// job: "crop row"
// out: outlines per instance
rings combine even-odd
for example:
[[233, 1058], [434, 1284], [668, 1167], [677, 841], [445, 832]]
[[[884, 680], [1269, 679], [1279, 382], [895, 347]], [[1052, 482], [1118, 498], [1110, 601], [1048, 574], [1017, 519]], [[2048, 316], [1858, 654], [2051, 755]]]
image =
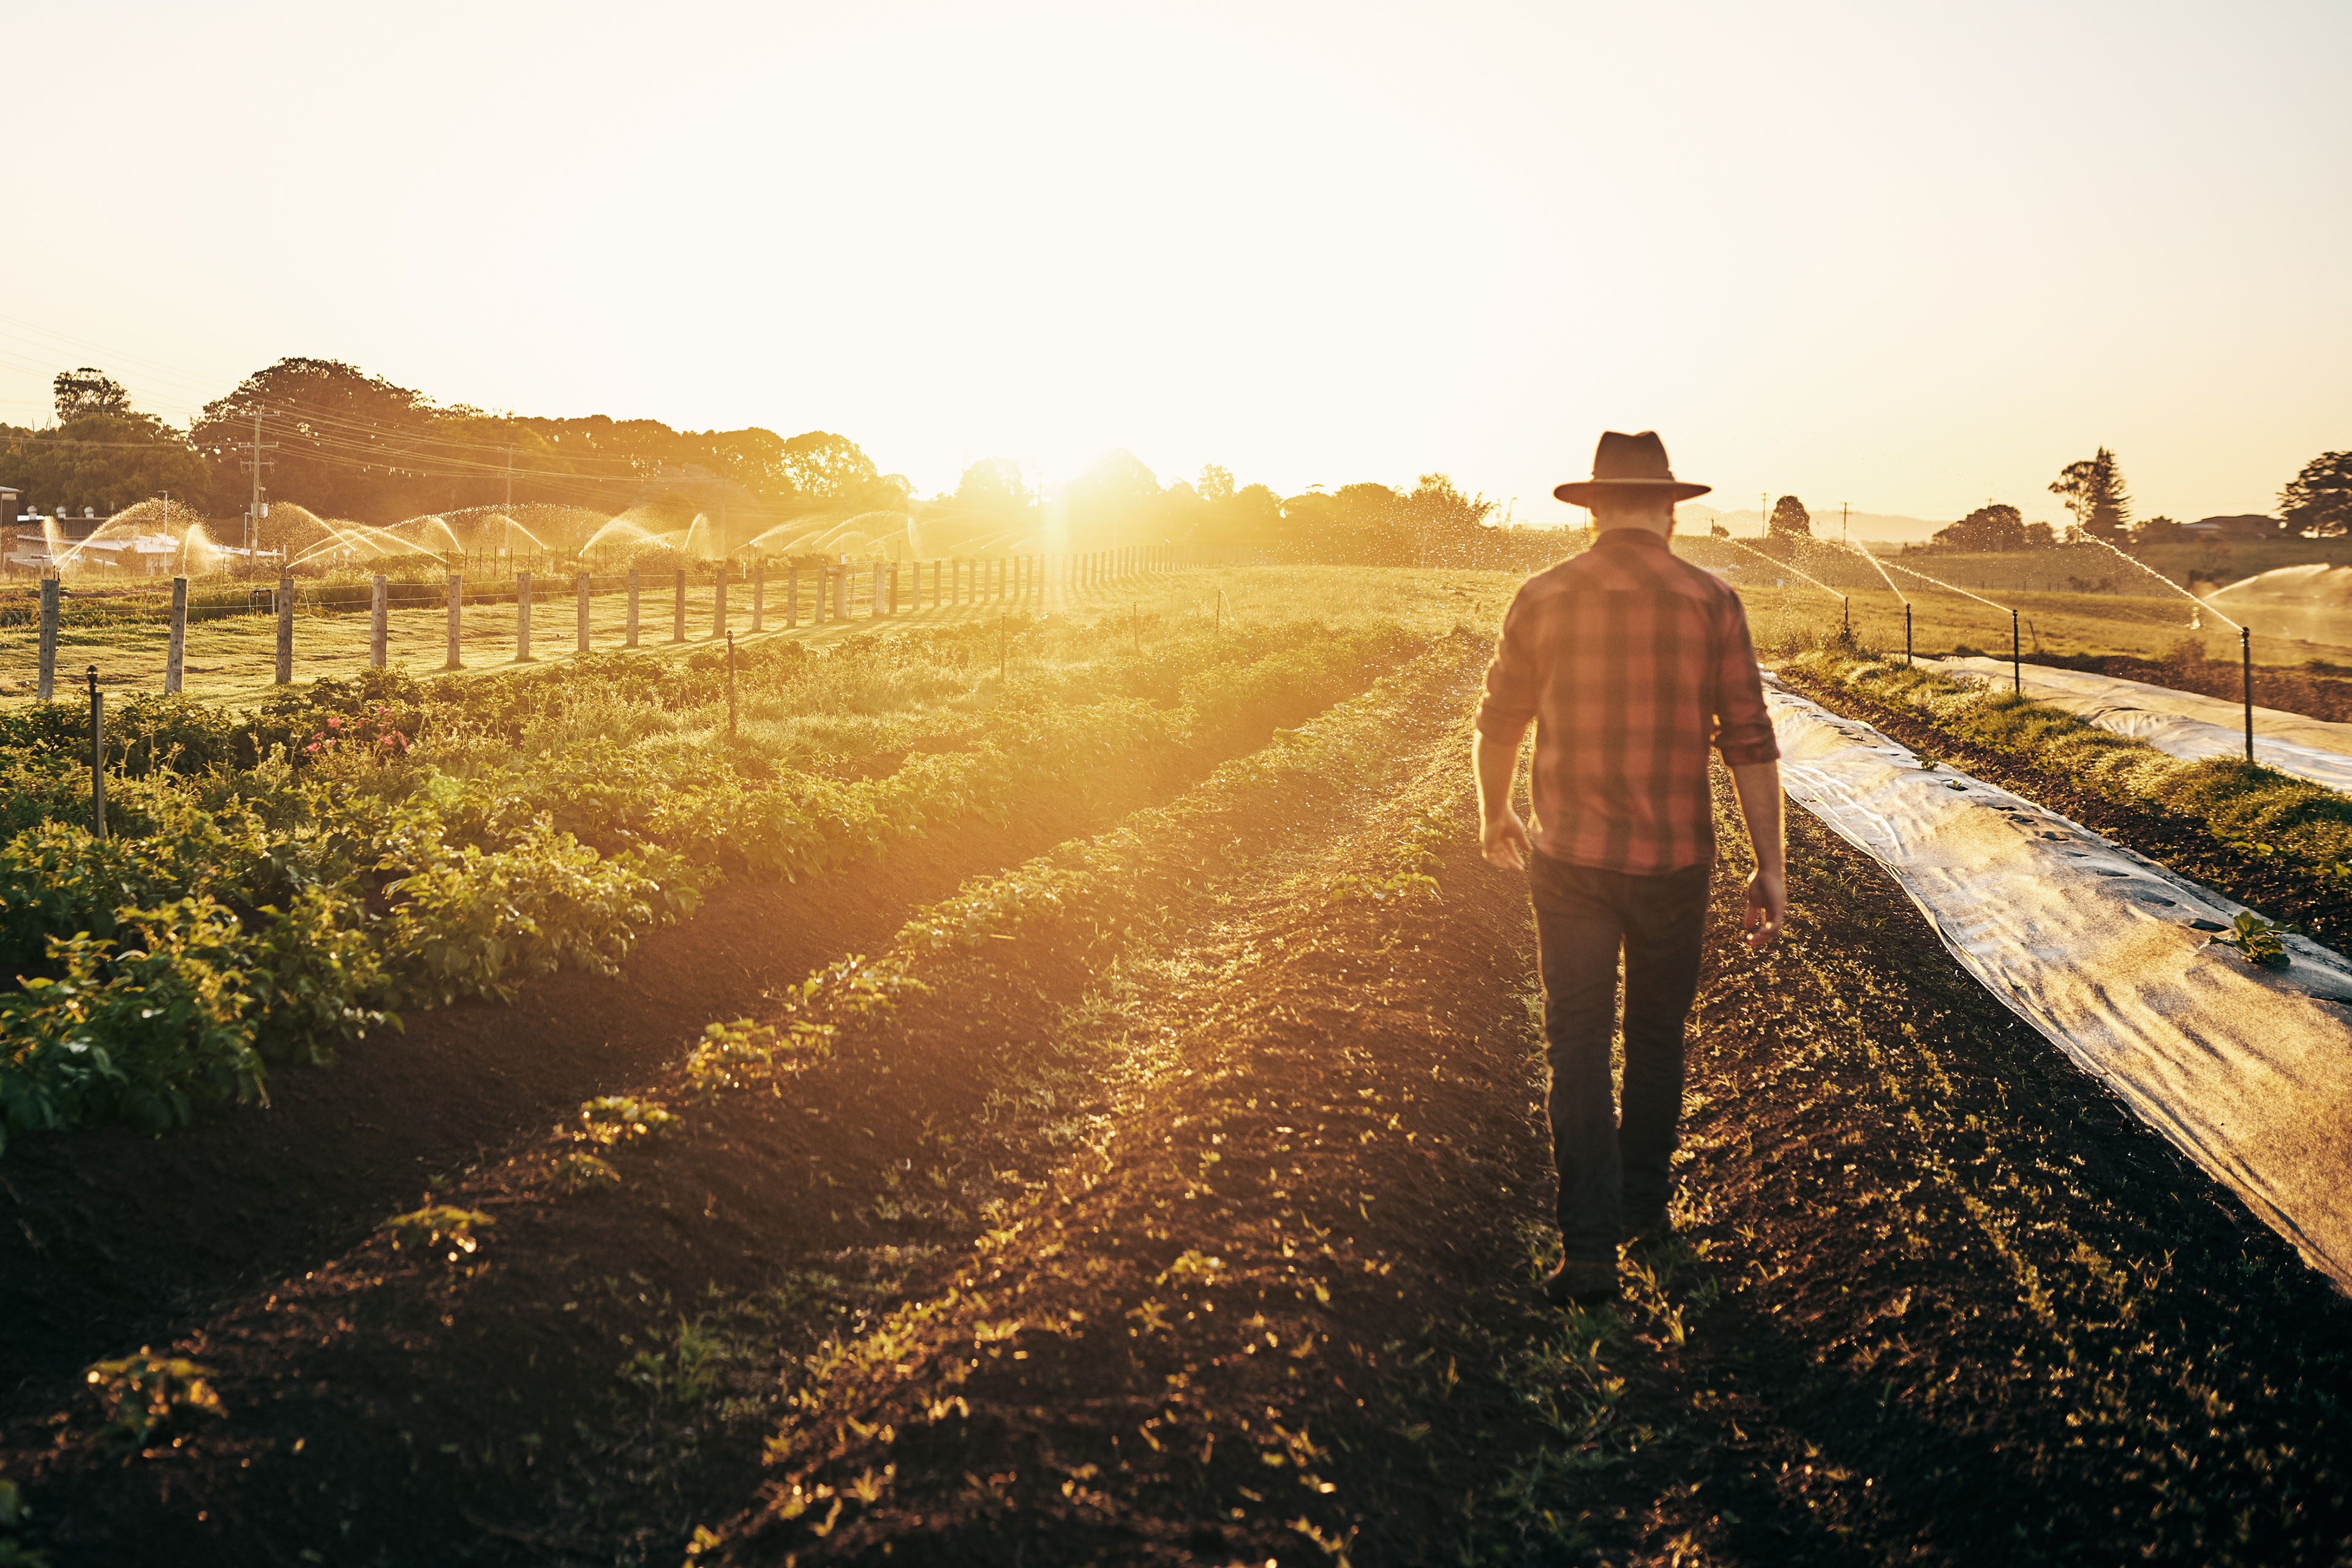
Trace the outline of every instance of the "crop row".
[[[1151, 645], [1066, 632], [1003, 682], [968, 630], [860, 639], [830, 657], [780, 644], [726, 667], [724, 660], [576, 659], [553, 671], [423, 685], [394, 676], [314, 683], [242, 716], [171, 698], [136, 700], [115, 730], [106, 838], [90, 831], [84, 742], [68, 714], [39, 709], [0, 719], [0, 769], [9, 784], [0, 846], [0, 953], [23, 984], [0, 999], [0, 1135], [112, 1119], [155, 1130], [184, 1120], [200, 1100], [259, 1098], [268, 1063], [326, 1060], [339, 1046], [397, 1021], [394, 1010], [509, 994], [516, 979], [570, 967], [610, 971], [645, 929], [687, 915], [716, 878], [799, 879], [950, 821], [1003, 817], [1022, 791], [1080, 788], [1101, 769], [1140, 755], [1225, 751], [1346, 696], [1408, 653], [1415, 640], [1391, 626], [1343, 633], [1304, 622], [1219, 637], [1177, 635]], [[717, 728], [731, 688], [753, 721], [731, 735]]]

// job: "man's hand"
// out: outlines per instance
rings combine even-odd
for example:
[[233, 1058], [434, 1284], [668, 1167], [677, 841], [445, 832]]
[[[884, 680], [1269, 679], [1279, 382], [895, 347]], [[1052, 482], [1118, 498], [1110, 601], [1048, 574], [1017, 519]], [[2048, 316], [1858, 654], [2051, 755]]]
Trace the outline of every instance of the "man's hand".
[[1531, 846], [1525, 826], [1513, 810], [1506, 805], [1499, 817], [1489, 816], [1483, 819], [1481, 828], [1481, 850], [1487, 862], [1498, 868], [1524, 870]]
[[1787, 904], [1785, 876], [1781, 872], [1759, 869], [1748, 879], [1743, 924], [1746, 939], [1751, 948], [1759, 951], [1770, 945], [1785, 925]]

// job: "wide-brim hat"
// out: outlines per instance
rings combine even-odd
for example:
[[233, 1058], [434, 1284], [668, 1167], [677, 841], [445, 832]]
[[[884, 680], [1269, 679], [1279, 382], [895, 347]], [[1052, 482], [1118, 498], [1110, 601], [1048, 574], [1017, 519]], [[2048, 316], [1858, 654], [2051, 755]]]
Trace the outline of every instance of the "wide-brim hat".
[[1608, 430], [1601, 435], [1594, 455], [1592, 479], [1557, 485], [1554, 495], [1562, 501], [1588, 507], [1611, 499], [1657, 498], [1678, 501], [1711, 491], [1711, 486], [1677, 480], [1672, 473], [1664, 443], [1654, 430], [1630, 435]]

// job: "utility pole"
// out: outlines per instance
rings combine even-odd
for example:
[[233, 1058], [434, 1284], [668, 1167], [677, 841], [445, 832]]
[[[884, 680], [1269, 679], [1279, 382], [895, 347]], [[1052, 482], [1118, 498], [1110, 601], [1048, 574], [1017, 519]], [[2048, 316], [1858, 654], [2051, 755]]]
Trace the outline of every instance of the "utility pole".
[[260, 455], [264, 450], [276, 449], [277, 444], [263, 445], [260, 440], [261, 421], [266, 411], [257, 406], [253, 416], [253, 432], [249, 446], [249, 455], [245, 464], [252, 473], [251, 497], [247, 516], [244, 543], [247, 564], [251, 565], [257, 549], [258, 522], [262, 515], [262, 472], [265, 468], [274, 468], [274, 463], [265, 462]]
[[513, 448], [510, 442], [507, 454], [505, 479], [505, 495], [503, 509], [510, 517], [512, 503]]
[[1847, 542], [1849, 503], [1842, 501], [1841, 506], [1841, 531], [1842, 542]]
[[1759, 537], [1769, 536], [1769, 491], [1759, 493]]

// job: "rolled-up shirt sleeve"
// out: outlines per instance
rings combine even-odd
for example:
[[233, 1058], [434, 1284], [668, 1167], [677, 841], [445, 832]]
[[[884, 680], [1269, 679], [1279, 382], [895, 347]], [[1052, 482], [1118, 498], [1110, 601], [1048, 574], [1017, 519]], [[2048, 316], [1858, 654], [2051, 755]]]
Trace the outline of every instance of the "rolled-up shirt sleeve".
[[1527, 598], [1523, 588], [1507, 614], [1495, 658], [1486, 672], [1485, 689], [1476, 714], [1475, 728], [1483, 738], [1517, 741], [1537, 716], [1540, 682], [1535, 665], [1525, 645], [1528, 630]]
[[1716, 675], [1717, 718], [1717, 747], [1726, 765], [1736, 766], [1776, 761], [1780, 755], [1771, 721], [1761, 692], [1760, 676], [1743, 608], [1734, 597], [1729, 604], [1728, 623], [1720, 640], [1721, 658]]

